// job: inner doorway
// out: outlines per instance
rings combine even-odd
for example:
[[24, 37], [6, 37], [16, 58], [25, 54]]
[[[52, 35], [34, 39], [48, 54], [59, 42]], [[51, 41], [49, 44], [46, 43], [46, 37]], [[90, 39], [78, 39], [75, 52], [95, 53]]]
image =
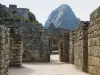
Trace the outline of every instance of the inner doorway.
[[50, 40], [51, 44], [50, 49], [50, 62], [51, 62], [55, 63], [60, 62], [59, 55], [58, 42], [58, 40], [53, 38], [54, 39]]
[[[62, 38], [58, 39], [56, 38], [57, 39], [53, 38], [49, 40], [50, 44], [50, 61], [56, 61], [65, 62], [69, 62], [69, 40], [66, 38]], [[52, 57], [56, 57], [54, 58], [52, 60]], [[56, 60], [53, 60], [54, 59]]]

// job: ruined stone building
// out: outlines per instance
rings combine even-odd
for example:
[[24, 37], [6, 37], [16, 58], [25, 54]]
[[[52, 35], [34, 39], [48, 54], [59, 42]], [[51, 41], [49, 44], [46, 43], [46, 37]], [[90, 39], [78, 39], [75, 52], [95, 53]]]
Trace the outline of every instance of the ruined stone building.
[[[11, 15], [11, 11], [16, 8], [17, 11], [19, 11], [22, 9], [18, 10], [20, 9], [17, 10], [16, 6], [10, 6], [9, 11], [8, 9], [5, 5], [1, 5], [0, 3], [0, 40], [1, 38], [0, 45], [0, 75], [8, 75], [8, 69], [10, 66], [21, 67], [22, 63], [22, 62], [35, 61], [39, 61], [48, 62], [50, 60], [49, 53], [48, 40], [45, 39], [48, 37], [44, 36], [44, 32], [43, 28], [41, 24], [33, 24], [33, 22], [28, 21], [28, 22], [20, 20], [19, 18], [19, 22], [17, 17], [17, 19], [11, 16], [9, 15]], [[30, 17], [33, 19], [34, 19], [34, 17]], [[25, 15], [24, 17], [26, 17]]]
[[91, 74], [92, 75], [100, 75], [100, 56], [99, 58], [100, 54], [100, 32], [99, 34], [100, 30], [99, 32], [100, 28], [100, 7], [99, 7], [91, 13], [90, 18], [90, 22], [88, 21], [83, 21], [77, 26], [75, 30], [70, 32], [69, 35], [69, 47], [68, 51], [69, 53], [68, 55], [69, 63], [71, 63], [75, 65], [76, 65], [76, 67], [80, 70]]
[[78, 69], [84, 72], [89, 73], [92, 75], [100, 75], [100, 7], [99, 7], [91, 13], [90, 18], [90, 22], [88, 21], [81, 21], [79, 25], [77, 26], [75, 30], [71, 31], [66, 31], [65, 35], [63, 32], [58, 38], [58, 36], [54, 37], [53, 35], [52, 38], [56, 38], [58, 41], [57, 40], [58, 44], [58, 47], [60, 59], [61, 62], [65, 62], [74, 64]]
[[8, 75], [8, 68], [11, 66], [21, 67], [23, 61], [24, 62], [50, 62], [50, 52], [54, 50], [57, 50], [59, 54], [59, 57], [61, 62], [65, 62], [73, 64], [80, 70], [84, 72], [90, 73], [92, 75], [100, 75], [100, 7], [99, 7], [91, 13], [90, 17], [90, 21], [81, 21], [79, 25], [76, 28], [76, 29], [72, 31], [68, 29], [58, 28], [56, 28], [52, 23], [49, 28], [50, 29], [45, 30], [42, 26], [42, 24], [38, 23], [38, 22], [33, 14], [26, 8], [17, 8], [17, 6], [15, 5], [11, 5], [8, 7], [7, 7], [4, 5], [0, 4], [0, 75]]
[[[44, 40], [46, 40], [44, 37], [44, 32], [43, 28], [41, 24], [38, 24], [34, 25], [36, 24], [32, 25], [34, 24], [24, 23], [19, 23], [17, 24], [19, 27], [19, 29], [18, 29], [22, 35], [23, 41], [23, 47], [24, 51], [23, 56], [23, 61], [46, 61], [45, 58], [45, 53], [48, 52], [48, 45], [49, 47], [48, 42], [49, 41], [47, 41], [46, 45]], [[46, 47], [47, 44], [47, 49]]]
[[59, 51], [58, 46], [59, 38], [62, 37], [63, 34], [67, 34], [69, 32], [67, 31], [71, 31], [68, 29], [60, 28], [56, 28], [54, 24], [52, 22], [46, 31], [45, 29], [46, 34], [44, 34], [50, 38], [48, 39], [50, 42], [50, 46], [51, 44], [50, 48], [51, 54], [57, 54], [55, 53], [60, 54], [56, 51]]

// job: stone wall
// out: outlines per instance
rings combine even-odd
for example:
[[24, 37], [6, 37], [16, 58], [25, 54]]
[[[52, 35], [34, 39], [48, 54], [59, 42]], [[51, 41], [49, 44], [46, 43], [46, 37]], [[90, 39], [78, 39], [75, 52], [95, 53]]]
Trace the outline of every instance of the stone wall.
[[9, 65], [19, 67], [21, 67], [22, 63], [22, 56], [23, 47], [22, 44], [23, 46], [22, 42], [23, 43], [21, 38], [20, 35], [14, 33], [12, 37], [12, 35], [11, 30], [13, 29], [5, 27], [4, 25], [0, 25], [0, 75], [8, 75], [8, 71]]
[[[99, 66], [100, 62], [100, 7], [99, 7], [91, 13], [90, 18], [90, 25], [89, 22], [81, 22], [80, 25], [79, 24], [75, 30], [75, 35], [72, 35], [72, 33], [70, 33], [70, 46], [69, 50], [70, 58], [70, 63], [72, 63], [73, 55], [74, 57], [74, 63], [78, 68], [79, 69], [85, 72], [87, 72], [91, 74], [92, 75], [100, 75], [100, 64]], [[75, 38], [72, 38], [73, 37]]]
[[22, 16], [26, 19], [30, 18], [28, 17], [29, 11], [29, 9], [25, 8], [17, 8], [17, 5], [11, 5], [10, 3], [9, 8], [6, 9], [11, 13], [14, 14], [14, 11], [17, 16]]
[[75, 37], [74, 34], [75, 36], [75, 32], [74, 31], [70, 31], [69, 36], [69, 62], [72, 64], [74, 64], [74, 42], [75, 40], [74, 41]]
[[[0, 13], [1, 17], [0, 15], [1, 21], [0, 19], [0, 24], [4, 24], [4, 25], [0, 25], [0, 75], [8, 75], [8, 70], [9, 66], [12, 66], [21, 67], [22, 63], [22, 61], [29, 61], [50, 62], [50, 52], [52, 48], [52, 41], [49, 40], [53, 38], [52, 37], [57, 40], [57, 44], [56, 45], [58, 44], [59, 56], [61, 62], [69, 62], [75, 65], [79, 70], [90, 73], [92, 75], [100, 75], [100, 7], [99, 7], [91, 13], [90, 18], [90, 22], [86, 21], [82, 21], [76, 28], [75, 30], [69, 33], [69, 31], [67, 30], [62, 29], [58, 28], [51, 30], [51, 32], [47, 32], [48, 34], [49, 35], [45, 34], [45, 32], [41, 24], [37, 24], [35, 25], [28, 23], [17, 23], [14, 25], [5, 25], [5, 18], [6, 19], [8, 18], [7, 13], [5, 10], [2, 10], [6, 7], [3, 5], [3, 7], [0, 3], [0, 9], [2, 12]], [[29, 11], [28, 9], [18, 8], [17, 7], [12, 5], [9, 9], [13, 12], [15, 7], [17, 12], [21, 11], [20, 15], [21, 14], [24, 15], [25, 18], [27, 18], [27, 15], [26, 15]], [[21, 13], [24, 11], [25, 11], [23, 14]], [[17, 24], [17, 29], [16, 27]], [[50, 31], [49, 29], [48, 31]]]
[[23, 47], [24, 51], [23, 56], [23, 62], [32, 62], [47, 61], [51, 59], [49, 57], [47, 60], [46, 56], [47, 57], [51, 54], [48, 53], [49, 47], [48, 48], [49, 45], [48, 40], [45, 39], [47, 39], [45, 35], [44, 36], [44, 31], [41, 24], [35, 24], [37, 25], [33, 24], [35, 25], [31, 24], [17, 24], [20, 26], [19, 29], [20, 33], [22, 34], [23, 42]]
[[60, 61], [63, 62], [69, 62], [69, 32], [65, 33], [67, 34], [62, 34], [58, 41], [58, 45], [59, 53]]
[[9, 61], [9, 54], [8, 56], [9, 50], [9, 43], [8, 45], [9, 41], [9, 29], [7, 29], [4, 25], [0, 25], [0, 75], [8, 75], [8, 71]]
[[88, 61], [89, 73], [92, 75], [100, 75], [100, 7], [96, 9], [90, 16], [90, 26], [88, 30]]
[[[30, 59], [32, 61], [36, 61], [49, 62], [50, 60], [49, 44], [49, 41], [47, 37], [43, 35], [45, 34], [43, 33], [44, 31], [40, 29], [41, 30], [35, 30], [35, 28], [29, 28], [29, 30], [26, 30], [28, 28], [22, 28], [24, 27], [21, 28], [23, 32], [25, 29], [25, 31], [24, 34], [20, 31], [19, 32], [20, 28], [16, 28], [14, 25], [14, 28], [11, 24], [10, 27], [8, 24], [7, 28], [5, 25], [0, 25], [0, 75], [8, 75], [8, 70], [9, 66], [17, 67], [21, 67], [22, 65], [22, 58], [23, 54], [26, 55], [25, 53], [28, 53], [26, 54], [30, 53], [27, 58], [28, 59]], [[26, 33], [26, 31], [29, 32], [31, 33]], [[34, 39], [36, 40], [34, 43]], [[24, 35], [24, 38], [22, 36]], [[27, 39], [25, 38], [28, 37]], [[28, 47], [29, 49], [26, 48]], [[23, 59], [24, 61], [24, 56]], [[35, 58], [33, 59], [30, 58]], [[35, 36], [34, 34], [35, 32]], [[33, 50], [32, 48], [33, 46]]]
[[[99, 6], [98, 8], [91, 13], [90, 18], [90, 24], [89, 26], [89, 22], [81, 22], [80, 25], [78, 25], [75, 31], [75, 35], [72, 35], [72, 33], [70, 33], [70, 46], [69, 50], [70, 58], [70, 63], [72, 63], [73, 55], [74, 57], [74, 63], [78, 68], [79, 69], [85, 72], [87, 72], [91, 74], [92, 75], [100, 75], [100, 64], [99, 66], [100, 60], [100, 53], [99, 55], [100, 51], [100, 10], [99, 12], [100, 8]], [[73, 37], [75, 38], [72, 38]]]
[[87, 68], [88, 62], [88, 33], [87, 33], [89, 22], [81, 22], [79, 26], [76, 28], [75, 33], [74, 46], [74, 63], [77, 67], [79, 69], [85, 72], [89, 71], [88, 70], [88, 66]]
[[41, 46], [42, 52], [42, 61], [46, 62], [50, 62], [50, 46], [51, 48], [50, 43], [47, 36], [44, 34], [44, 30], [43, 29], [41, 36], [41, 42], [42, 42], [40, 46]]
[[62, 52], [63, 48], [62, 39], [60, 37], [58, 44], [59, 56], [59, 58], [62, 63], [63, 60], [63, 50]]
[[10, 54], [9, 52], [10, 58], [10, 64], [8, 65], [12, 66], [21, 67], [22, 63], [22, 59], [23, 49], [23, 40], [20, 34], [21, 33], [17, 33], [17, 29], [15, 28], [10, 28]]

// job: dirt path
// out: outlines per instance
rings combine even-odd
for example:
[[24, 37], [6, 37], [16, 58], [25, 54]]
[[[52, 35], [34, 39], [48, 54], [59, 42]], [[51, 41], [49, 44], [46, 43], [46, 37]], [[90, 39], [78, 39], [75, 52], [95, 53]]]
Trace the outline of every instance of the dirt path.
[[88, 74], [81, 72], [75, 68], [76, 67], [70, 64], [63, 63], [59, 62], [58, 57], [58, 55], [52, 55], [51, 58], [51, 62], [49, 63], [35, 63], [29, 64], [31, 63], [26, 64], [24, 63], [22, 68], [18, 69], [20, 68], [10, 68], [9, 71], [9, 75], [88, 75]]

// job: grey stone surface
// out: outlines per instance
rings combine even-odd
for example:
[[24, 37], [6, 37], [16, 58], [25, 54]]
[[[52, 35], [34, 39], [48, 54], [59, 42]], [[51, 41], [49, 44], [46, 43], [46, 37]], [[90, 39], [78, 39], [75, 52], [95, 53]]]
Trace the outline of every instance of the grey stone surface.
[[70, 58], [70, 63], [74, 63], [77, 67], [79, 69], [82, 71], [87, 72], [88, 70], [88, 31], [87, 33], [88, 29], [89, 22], [86, 22], [82, 21], [76, 28], [75, 32], [71, 32], [70, 35], [70, 45], [69, 52], [70, 56], [69, 54]]

